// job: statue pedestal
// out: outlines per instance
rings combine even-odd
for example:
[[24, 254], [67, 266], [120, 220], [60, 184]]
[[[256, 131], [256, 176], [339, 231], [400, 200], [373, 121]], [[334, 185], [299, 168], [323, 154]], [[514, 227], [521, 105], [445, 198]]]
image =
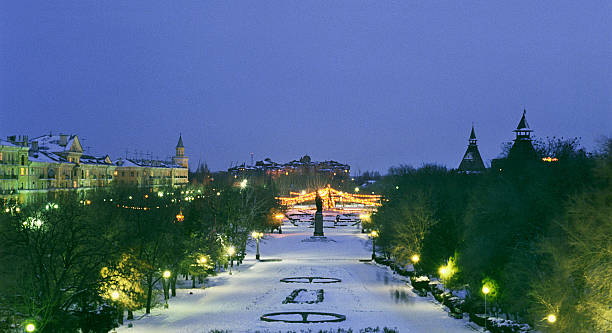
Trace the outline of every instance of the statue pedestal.
[[324, 236], [323, 227], [323, 216], [322, 212], [317, 212], [315, 213], [314, 228], [314, 236]]

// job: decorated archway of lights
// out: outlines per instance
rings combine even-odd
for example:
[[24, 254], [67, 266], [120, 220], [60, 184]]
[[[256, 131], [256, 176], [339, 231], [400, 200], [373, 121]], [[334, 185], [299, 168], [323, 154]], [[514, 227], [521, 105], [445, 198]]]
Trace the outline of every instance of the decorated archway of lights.
[[[377, 207], [381, 206], [382, 195], [373, 194], [356, 194], [339, 191], [328, 186], [319, 190], [318, 190], [323, 202], [323, 208], [328, 209], [336, 207], [336, 204], [360, 204], [367, 207]], [[275, 197], [279, 201], [281, 205], [290, 207], [307, 202], [314, 202], [315, 200], [317, 191], [313, 191], [308, 193], [304, 193], [290, 192], [290, 197]]]

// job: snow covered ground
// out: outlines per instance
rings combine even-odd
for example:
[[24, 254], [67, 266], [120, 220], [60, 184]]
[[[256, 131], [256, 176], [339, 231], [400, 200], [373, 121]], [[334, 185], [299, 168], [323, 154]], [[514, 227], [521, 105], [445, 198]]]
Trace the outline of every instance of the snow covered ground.
[[[260, 242], [261, 259], [282, 259], [282, 261], [256, 262], [254, 241], [250, 246], [246, 260], [238, 267], [234, 266], [234, 274], [223, 273], [209, 279], [206, 289], [179, 289], [176, 296], [169, 301], [169, 310], [157, 306], [148, 317], [137, 312], [131, 329], [126, 324], [116, 330], [120, 332], [208, 332], [212, 329], [227, 330], [234, 332], [250, 332], [261, 331], [278, 332], [343, 328], [357, 330], [368, 327], [384, 327], [397, 328], [401, 332], [472, 332], [476, 331], [465, 320], [451, 319], [444, 310], [430, 298], [422, 298], [413, 293], [409, 285], [388, 269], [359, 259], [369, 259], [371, 255], [371, 241], [355, 226], [328, 228], [334, 223], [326, 223], [325, 234], [327, 241], [311, 241], [312, 228], [308, 228], [308, 223], [300, 223], [296, 226], [286, 222], [283, 226], [283, 234], [267, 234]], [[259, 318], [268, 312], [307, 311], [336, 313], [346, 316], [346, 321], [333, 323], [299, 323], [265, 322]], [[295, 289], [324, 290], [324, 301], [312, 304], [282, 303]], [[281, 283], [280, 279], [301, 276], [328, 277], [342, 279], [340, 283]]]

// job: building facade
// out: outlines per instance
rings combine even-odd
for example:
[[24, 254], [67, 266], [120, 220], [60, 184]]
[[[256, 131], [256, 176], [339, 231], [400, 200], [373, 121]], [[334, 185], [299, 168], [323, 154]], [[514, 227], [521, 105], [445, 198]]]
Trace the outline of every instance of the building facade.
[[[22, 202], [27, 201], [30, 194], [61, 190], [85, 190], [110, 186], [111, 184], [128, 185], [145, 187], [180, 186], [188, 183], [187, 157], [184, 156], [184, 147], [182, 147], [180, 159], [183, 164], [178, 164], [174, 161], [119, 159], [113, 162], [108, 155], [102, 156], [92, 156], [85, 153], [77, 135], [55, 135], [49, 134], [30, 139], [26, 136], [10, 136], [5, 140], [0, 140], [0, 198], [4, 200], [16, 200]], [[182, 137], [178, 142], [182, 145]]]
[[228, 172], [234, 176], [255, 175], [265, 175], [275, 178], [292, 175], [322, 175], [337, 179], [342, 179], [349, 178], [350, 172], [350, 166], [333, 160], [319, 162], [311, 160], [310, 156], [306, 155], [298, 160], [294, 160], [287, 163], [277, 163], [268, 158], [255, 162], [255, 165], [247, 165], [243, 164], [229, 168]]

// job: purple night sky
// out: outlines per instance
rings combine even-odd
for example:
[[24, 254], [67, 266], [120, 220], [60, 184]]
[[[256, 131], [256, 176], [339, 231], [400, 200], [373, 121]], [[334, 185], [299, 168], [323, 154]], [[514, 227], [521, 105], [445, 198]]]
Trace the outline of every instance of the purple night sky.
[[475, 125], [480, 149], [486, 164], [501, 152], [501, 143], [510, 139], [525, 107], [527, 119], [537, 136], [581, 137], [586, 148], [593, 149], [601, 137], [612, 135], [612, 1], [226, 1], [4, 1], [0, 3], [0, 135], [42, 135], [50, 131], [77, 134], [97, 154], [110, 154], [113, 159], [124, 155], [126, 149], [166, 157], [173, 153], [180, 131], [193, 169], [201, 159], [213, 170], [224, 170], [233, 162], [248, 162], [252, 151], [257, 161], [267, 157], [283, 163], [309, 153], [315, 161], [331, 159], [352, 164], [353, 171], [384, 170], [393, 165], [435, 162], [456, 168], [466, 147], [472, 121]]

